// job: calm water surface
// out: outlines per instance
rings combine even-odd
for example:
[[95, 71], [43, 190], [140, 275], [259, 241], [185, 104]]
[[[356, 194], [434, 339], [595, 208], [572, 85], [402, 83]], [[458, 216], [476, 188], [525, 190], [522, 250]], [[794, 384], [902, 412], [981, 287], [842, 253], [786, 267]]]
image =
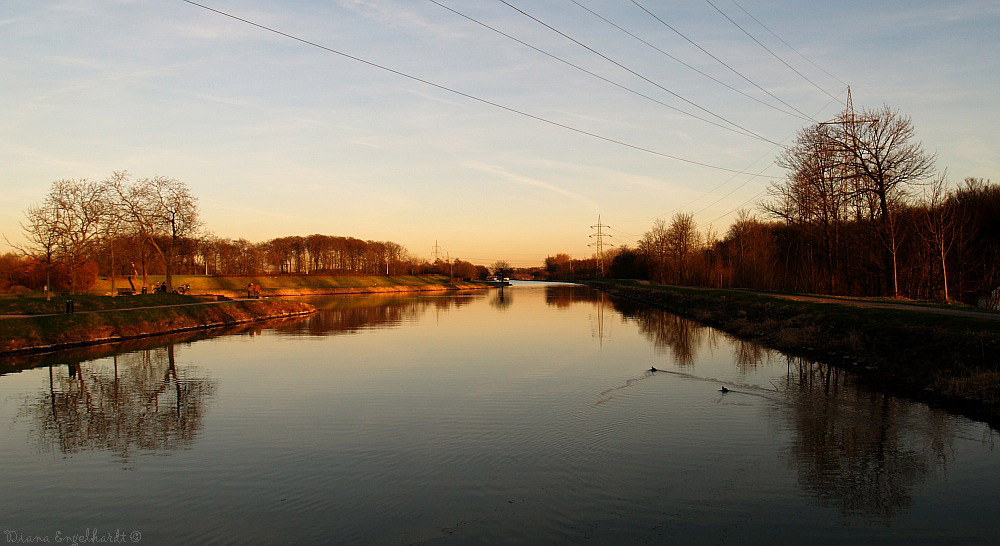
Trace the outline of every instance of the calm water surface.
[[998, 435], [983, 424], [857, 387], [846, 372], [781, 355], [658, 310], [609, 298], [581, 286], [515, 286], [499, 292], [438, 296], [316, 298], [322, 313], [308, 318], [259, 325], [226, 333], [200, 334], [0, 363], [0, 543], [16, 538], [116, 533], [142, 544], [300, 544], [639, 543], [757, 544], [828, 543], [996, 543], [1000, 540]]

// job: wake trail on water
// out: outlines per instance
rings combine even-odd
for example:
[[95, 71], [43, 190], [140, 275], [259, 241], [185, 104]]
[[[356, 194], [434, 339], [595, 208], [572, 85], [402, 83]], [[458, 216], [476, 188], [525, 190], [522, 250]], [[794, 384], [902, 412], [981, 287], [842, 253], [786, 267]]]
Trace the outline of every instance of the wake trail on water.
[[[594, 406], [602, 405], [614, 399], [613, 393], [629, 388], [643, 380], [649, 379], [657, 375], [664, 374], [676, 376], [688, 380], [726, 385], [727, 390], [721, 394], [726, 395], [731, 393], [757, 397], [776, 402], [786, 403], [785, 397], [780, 396], [780, 391], [774, 391], [748, 385], [739, 385], [734, 383], [721, 381], [715, 378], [703, 377], [683, 372], [652, 368], [646, 371], [643, 375], [628, 379], [622, 384], [608, 388], [600, 392]], [[737, 388], [729, 388], [731, 386]]]
[[643, 375], [633, 378], [627, 379], [624, 384], [608, 388], [602, 391], [598, 394], [598, 399], [594, 404], [594, 406], [602, 405], [614, 399], [616, 397], [610, 395], [615, 392], [628, 388], [641, 381], [649, 378], [653, 376], [654, 372], [647, 370]]

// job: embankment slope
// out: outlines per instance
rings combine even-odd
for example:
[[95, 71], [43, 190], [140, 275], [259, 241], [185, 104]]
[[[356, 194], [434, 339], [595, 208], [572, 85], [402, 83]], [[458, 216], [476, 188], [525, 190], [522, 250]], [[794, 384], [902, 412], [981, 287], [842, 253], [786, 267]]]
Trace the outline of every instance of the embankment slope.
[[83, 312], [67, 315], [50, 315], [0, 319], [0, 355], [48, 351], [184, 331], [234, 325], [268, 319], [301, 316], [314, 312], [315, 308], [303, 302], [276, 300], [254, 300], [167, 306], [107, 311]]
[[861, 380], [884, 390], [922, 401], [989, 422], [994, 426], [1000, 425], [1000, 323], [991, 317], [980, 318], [896, 309], [859, 307], [846, 304], [795, 301], [779, 297], [735, 291], [659, 286], [645, 286], [624, 282], [596, 282], [591, 285], [608, 293], [650, 304], [718, 328], [726, 332], [790, 354], [855, 370]]

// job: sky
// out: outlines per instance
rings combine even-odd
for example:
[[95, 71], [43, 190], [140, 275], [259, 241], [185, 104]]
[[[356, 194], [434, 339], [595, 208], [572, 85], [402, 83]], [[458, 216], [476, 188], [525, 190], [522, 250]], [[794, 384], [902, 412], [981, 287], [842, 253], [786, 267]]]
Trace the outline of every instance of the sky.
[[517, 266], [541, 265], [545, 256], [563, 252], [578, 258], [591, 256], [599, 217], [609, 245], [633, 245], [656, 219], [691, 211], [700, 228], [725, 232], [739, 208], [752, 209], [766, 187], [786, 174], [773, 162], [799, 129], [842, 113], [849, 84], [855, 109], [889, 107], [912, 119], [918, 138], [955, 185], [968, 176], [1000, 180], [1000, 141], [994, 136], [1000, 116], [1000, 3], [995, 0], [847, 0], [840, 2], [765, 0], [198, 0], [204, 7], [180, 0], [1, 0], [0, 33], [0, 233], [13, 244], [23, 240], [19, 224], [27, 207], [40, 203], [54, 180], [104, 178], [124, 169], [137, 178], [165, 175], [183, 181], [198, 198], [204, 227], [217, 236], [262, 241], [281, 236], [319, 233], [398, 242], [418, 257], [430, 257], [435, 241], [448, 256], [486, 265], [501, 258]]

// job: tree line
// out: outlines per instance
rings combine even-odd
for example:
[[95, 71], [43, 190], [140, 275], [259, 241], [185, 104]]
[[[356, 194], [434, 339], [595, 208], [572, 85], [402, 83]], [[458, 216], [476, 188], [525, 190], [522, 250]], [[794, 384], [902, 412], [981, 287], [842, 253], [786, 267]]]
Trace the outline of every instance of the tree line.
[[165, 288], [172, 291], [175, 274], [233, 275], [238, 276], [273, 274], [447, 274], [462, 278], [486, 277], [486, 268], [459, 260], [429, 262], [415, 257], [398, 243], [319, 234], [281, 237], [262, 242], [217, 237], [203, 229], [197, 199], [183, 182], [168, 177], [136, 178], [121, 170], [104, 180], [66, 179], [55, 181], [40, 204], [27, 208], [21, 225], [25, 243], [11, 245], [19, 252], [0, 255], [0, 290], [19, 285], [32, 289], [66, 290], [71, 293], [92, 288], [98, 276], [121, 277], [141, 279], [142, 286], [149, 286], [147, 275], [165, 275]]
[[[1000, 279], [1000, 187], [980, 178], [968, 177], [960, 184], [950, 187], [946, 172], [935, 171], [935, 158], [917, 142], [911, 120], [886, 107], [855, 114], [845, 112], [834, 122], [817, 124], [803, 129], [779, 158], [779, 164], [786, 169], [786, 178], [771, 184], [756, 211], [740, 210], [734, 223], [721, 237], [710, 227], [700, 231], [691, 213], [677, 212], [669, 222], [658, 218], [634, 248], [624, 247], [603, 258], [610, 262], [609, 274], [615, 277], [648, 279], [667, 284], [718, 287], [732, 287], [858, 296], [886, 296], [974, 303], [997, 289]], [[551, 256], [545, 263], [551, 277], [566, 278], [557, 258]]]

